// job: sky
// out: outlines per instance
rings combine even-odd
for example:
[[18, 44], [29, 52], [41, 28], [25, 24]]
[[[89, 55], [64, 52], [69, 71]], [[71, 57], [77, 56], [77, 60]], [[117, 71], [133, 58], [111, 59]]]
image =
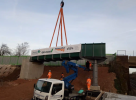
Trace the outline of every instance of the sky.
[[[74, 44], [87, 43], [102, 43], [100, 42], [106, 43], [106, 53], [114, 53], [120, 50], [126, 50], [126, 55], [133, 55], [133, 50], [136, 57], [136, 46], [134, 46], [135, 42], [136, 34], [136, 0], [64, 0], [64, 8], [63, 8], [65, 24], [68, 43], [70, 45]], [[17, 45], [24, 42], [28, 42], [30, 46], [30, 50], [44, 48], [48, 48], [52, 37], [56, 22], [60, 8], [60, 4], [61, 0], [1, 0], [0, 7], [0, 44], [4, 43], [8, 45], [11, 49], [15, 49]], [[57, 26], [55, 35], [52, 44], [53, 48], [56, 44], [58, 30], [58, 26]], [[64, 31], [63, 33], [63, 39], [64, 45], [66, 44], [65, 40]], [[118, 54], [125, 54], [125, 51], [119, 51]], [[58, 45], [61, 45], [60, 36], [59, 38]]]

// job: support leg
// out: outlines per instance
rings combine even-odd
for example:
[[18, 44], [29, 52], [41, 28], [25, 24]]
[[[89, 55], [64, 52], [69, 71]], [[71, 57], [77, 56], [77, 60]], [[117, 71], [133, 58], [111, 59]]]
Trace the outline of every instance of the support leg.
[[91, 85], [95, 86], [98, 86], [98, 71], [97, 60], [94, 60], [93, 71], [93, 84]]

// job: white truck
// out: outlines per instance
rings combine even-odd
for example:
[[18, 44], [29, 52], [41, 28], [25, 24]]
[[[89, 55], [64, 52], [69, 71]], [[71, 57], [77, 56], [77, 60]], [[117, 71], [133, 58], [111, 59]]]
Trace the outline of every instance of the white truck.
[[50, 79], [42, 78], [44, 79], [39, 79], [37, 83], [35, 84], [34, 85], [34, 94], [32, 100], [69, 100], [71, 98], [75, 98], [77, 100], [83, 100], [80, 98], [84, 96], [79, 96], [79, 94], [77, 93], [73, 93], [69, 94], [67, 90], [65, 90], [65, 88], [64, 81], [59, 80], [55, 79]]

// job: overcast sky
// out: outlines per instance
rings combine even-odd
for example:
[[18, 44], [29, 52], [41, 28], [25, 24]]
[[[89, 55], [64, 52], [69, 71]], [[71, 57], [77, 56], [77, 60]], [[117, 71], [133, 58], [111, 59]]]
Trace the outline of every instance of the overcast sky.
[[[65, 23], [68, 41], [68, 44], [91, 43], [98, 43], [102, 42], [106, 43], [106, 53], [114, 53], [118, 50], [126, 50], [128, 55], [132, 55], [134, 50], [136, 56], [136, 46], [134, 46], [136, 35], [136, 0], [64, 0], [65, 4], [63, 10], [64, 8], [64, 13]], [[0, 7], [0, 43], [5, 43], [12, 49], [14, 49], [18, 43], [27, 42], [29, 43], [31, 49], [48, 48], [50, 43], [56, 22], [60, 7], [61, 0], [1, 0]], [[58, 28], [57, 28], [55, 37], [54, 38], [52, 46], [56, 45], [57, 34]], [[58, 44], [60, 46], [60, 37], [59, 39]], [[119, 54], [124, 54], [124, 52], [119, 52]], [[65, 44], [65, 36], [63, 39]]]
[[[118, 50], [126, 50], [128, 55], [133, 55], [133, 49], [136, 56], [136, 48], [135, 44], [136, 40], [135, 41], [136, 35], [136, 0], [64, 0], [65, 3], [64, 8], [64, 13], [65, 23], [68, 41], [68, 44], [91, 43], [99, 43], [103, 42], [106, 43], [106, 53], [114, 53]], [[0, 43], [6, 43], [12, 50], [16, 47], [18, 43], [28, 42], [31, 50], [36, 49], [49, 47], [52, 36], [56, 22], [60, 7], [61, 0], [0, 0]], [[56, 38], [58, 27], [53, 41], [52, 46], [55, 46], [56, 42]], [[119, 54], [124, 54], [124, 52], [119, 52]], [[63, 39], [65, 44], [65, 36]], [[60, 37], [58, 43], [60, 44]]]

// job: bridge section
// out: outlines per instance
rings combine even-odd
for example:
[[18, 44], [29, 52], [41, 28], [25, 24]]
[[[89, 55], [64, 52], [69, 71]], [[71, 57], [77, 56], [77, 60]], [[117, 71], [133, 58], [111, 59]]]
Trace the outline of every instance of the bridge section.
[[87, 44], [83, 44], [73, 45], [64, 46], [56, 47], [46, 48], [42, 49], [32, 50], [30, 60], [32, 62], [42, 62], [47, 61], [45, 62], [52, 61], [56, 61], [71, 60], [78, 60], [83, 58], [91, 60], [100, 60], [104, 61], [106, 58], [106, 52], [105, 43], [91, 43]]

